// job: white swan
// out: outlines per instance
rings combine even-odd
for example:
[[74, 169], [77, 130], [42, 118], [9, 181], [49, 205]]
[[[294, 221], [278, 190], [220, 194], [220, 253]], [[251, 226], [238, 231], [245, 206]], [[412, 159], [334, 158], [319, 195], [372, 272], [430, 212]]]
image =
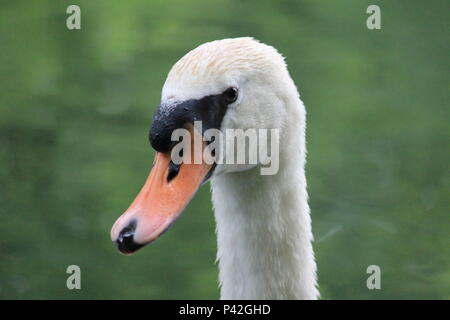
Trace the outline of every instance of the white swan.
[[[189, 52], [173, 66], [164, 85], [161, 102], [155, 115], [150, 135], [152, 146], [158, 151], [153, 169], [144, 187], [128, 210], [121, 216], [112, 228], [111, 237], [123, 253], [130, 253], [155, 239], [168, 228], [184, 208], [204, 179], [211, 174], [212, 197], [215, 215], [218, 247], [219, 274], [222, 299], [317, 299], [319, 295], [316, 277], [316, 266], [312, 246], [312, 233], [304, 168], [305, 162], [305, 109], [296, 87], [287, 70], [283, 57], [272, 47], [261, 43], [251, 38], [237, 38], [220, 40], [206, 43]], [[206, 128], [230, 129], [267, 128], [280, 129], [279, 170], [276, 175], [260, 175], [259, 165], [182, 165], [176, 168], [170, 163], [169, 152], [174, 145], [170, 141], [170, 132], [194, 120], [202, 120]]]

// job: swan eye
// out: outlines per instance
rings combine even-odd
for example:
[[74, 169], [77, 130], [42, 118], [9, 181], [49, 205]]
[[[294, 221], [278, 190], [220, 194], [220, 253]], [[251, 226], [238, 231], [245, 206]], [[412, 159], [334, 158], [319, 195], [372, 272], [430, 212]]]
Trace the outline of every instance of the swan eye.
[[238, 96], [238, 89], [234, 87], [231, 87], [229, 88], [222, 93], [224, 94], [222, 94], [227, 103], [232, 103], [236, 101]]

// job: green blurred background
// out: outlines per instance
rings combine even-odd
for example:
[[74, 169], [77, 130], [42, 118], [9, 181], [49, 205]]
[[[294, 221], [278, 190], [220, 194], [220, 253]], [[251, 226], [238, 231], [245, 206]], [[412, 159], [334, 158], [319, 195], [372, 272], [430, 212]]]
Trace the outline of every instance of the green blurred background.
[[[185, 53], [204, 42], [229, 37], [252, 36], [279, 49], [286, 57], [292, 77], [297, 84], [308, 111], [308, 158], [307, 171], [321, 293], [324, 299], [450, 298], [449, 140], [449, 1], [260, 1], [203, 0], [193, 1], [2, 1], [0, 11], [0, 299], [104, 299], [218, 299], [215, 233], [209, 186], [204, 186], [172, 229], [157, 241], [131, 257], [120, 255], [109, 239], [109, 230], [115, 220], [128, 206], [142, 185], [152, 164], [153, 154], [146, 137], [152, 114], [159, 101], [161, 88], [171, 66]], [[82, 269], [82, 289], [69, 291], [66, 287], [66, 267], [74, 263]], [[69, 31], [66, 27], [66, 8], [70, 3], [81, 6], [81, 30]], [[381, 6], [382, 30], [368, 30], [366, 9], [370, 3]], [[372, 264], [380, 265], [382, 271], [381, 290], [368, 290], [366, 268]]]

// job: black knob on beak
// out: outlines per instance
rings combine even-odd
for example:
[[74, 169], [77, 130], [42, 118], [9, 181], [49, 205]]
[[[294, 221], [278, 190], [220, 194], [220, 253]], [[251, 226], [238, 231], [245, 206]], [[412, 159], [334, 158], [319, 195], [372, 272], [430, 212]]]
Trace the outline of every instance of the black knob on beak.
[[117, 240], [116, 241], [118, 248], [122, 253], [126, 254], [130, 254], [136, 251], [142, 247], [144, 246], [141, 244], [139, 244], [134, 241], [134, 236], [137, 224], [137, 220], [133, 220], [124, 228], [123, 228], [119, 235]]
[[188, 123], [192, 124], [196, 121], [201, 121], [203, 131], [213, 128], [219, 129], [224, 116], [227, 109], [228, 103], [221, 94], [206, 96], [200, 99], [194, 99], [168, 104], [164, 103], [159, 105], [154, 115], [149, 134], [149, 140], [152, 146], [156, 151], [164, 153], [169, 152], [176, 143], [176, 141], [172, 141], [171, 137], [174, 130], [181, 128]]

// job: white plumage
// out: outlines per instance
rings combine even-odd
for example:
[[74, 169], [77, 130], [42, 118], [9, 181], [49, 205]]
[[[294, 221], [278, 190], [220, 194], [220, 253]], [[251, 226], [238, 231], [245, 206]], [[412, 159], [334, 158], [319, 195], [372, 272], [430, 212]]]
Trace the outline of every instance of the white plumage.
[[305, 109], [296, 87], [287, 70], [283, 57], [272, 47], [261, 43], [251, 38], [237, 38], [209, 42], [198, 47], [187, 54], [174, 65], [167, 78], [162, 93], [162, 104], [171, 105], [173, 101], [196, 99], [222, 92], [229, 86], [239, 87], [239, 99], [228, 108], [223, 120], [221, 129], [275, 128], [280, 129], [280, 158], [278, 175], [262, 176], [257, 166], [231, 165], [218, 164], [211, 182], [212, 194], [216, 223], [221, 299], [315, 299], [319, 296], [316, 279], [316, 266], [311, 242], [313, 240], [304, 168], [305, 164]]

